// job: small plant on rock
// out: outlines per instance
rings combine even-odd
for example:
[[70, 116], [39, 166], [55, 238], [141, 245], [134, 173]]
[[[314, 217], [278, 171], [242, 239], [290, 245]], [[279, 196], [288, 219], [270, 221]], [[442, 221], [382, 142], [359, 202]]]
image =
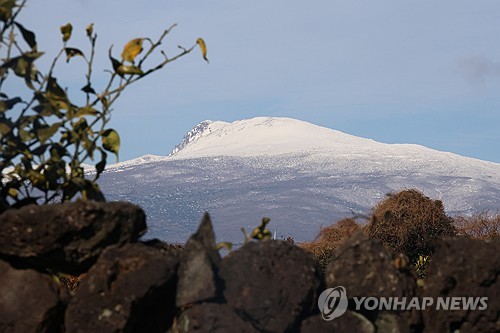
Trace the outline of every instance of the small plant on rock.
[[415, 272], [416, 272], [419, 278], [424, 279], [427, 275], [427, 271], [428, 265], [430, 261], [430, 257], [429, 255], [425, 255], [425, 256], [420, 255], [414, 265]]
[[264, 217], [260, 225], [254, 229], [248, 236], [244, 228], [240, 228], [244, 236], [244, 243], [246, 243], [252, 240], [263, 241], [269, 240], [272, 239], [272, 235], [271, 230], [267, 229], [267, 225], [270, 221], [270, 219], [266, 217]]

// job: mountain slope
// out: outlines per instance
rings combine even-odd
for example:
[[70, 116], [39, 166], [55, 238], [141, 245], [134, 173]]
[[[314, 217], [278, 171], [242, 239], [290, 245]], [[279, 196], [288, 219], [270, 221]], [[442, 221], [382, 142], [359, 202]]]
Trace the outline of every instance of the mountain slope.
[[148, 215], [152, 236], [172, 241], [184, 241], [189, 234], [195, 230], [202, 213], [207, 210], [212, 214], [219, 239], [239, 242], [242, 238], [240, 227], [253, 228], [264, 215], [272, 218], [271, 228], [278, 228], [278, 235], [292, 236], [298, 240], [312, 239], [321, 226], [329, 225], [339, 218], [355, 213], [366, 213], [389, 192], [410, 188], [418, 188], [430, 197], [443, 200], [448, 213], [466, 213], [485, 209], [496, 210], [500, 208], [500, 164], [492, 163], [437, 151], [417, 145], [387, 144], [361, 138], [296, 120], [285, 118], [255, 118], [231, 123], [205, 121], [192, 129], [168, 157], [149, 156], [109, 166], [99, 182], [109, 199], [131, 201], [142, 206]]

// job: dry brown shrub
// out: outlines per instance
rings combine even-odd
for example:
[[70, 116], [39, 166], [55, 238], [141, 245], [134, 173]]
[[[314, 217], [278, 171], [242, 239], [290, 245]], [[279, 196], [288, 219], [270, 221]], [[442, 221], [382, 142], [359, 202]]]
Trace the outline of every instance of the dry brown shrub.
[[310, 252], [316, 257], [322, 268], [325, 268], [330, 261], [336, 251], [344, 241], [357, 231], [362, 231], [360, 226], [353, 218], [345, 218], [332, 225], [321, 229], [314, 241], [300, 244], [301, 247]]
[[408, 256], [412, 262], [416, 261], [420, 255], [430, 255], [432, 252], [432, 244], [435, 240], [445, 236], [454, 236], [456, 232], [453, 224], [453, 220], [445, 213], [443, 205], [440, 200], [433, 200], [414, 189], [408, 189], [400, 192], [394, 195], [390, 195], [383, 201], [376, 206], [370, 223], [366, 228], [366, 233], [370, 236], [379, 239], [387, 246], [398, 252], [402, 252]]
[[486, 239], [492, 239], [500, 236], [500, 213], [495, 214], [491, 214], [486, 211], [470, 216], [466, 217], [462, 216], [458, 216], [454, 217], [454, 224], [457, 230], [457, 234], [461, 236], [465, 236], [477, 239], [485, 240]]
[[71, 292], [75, 292], [78, 288], [81, 282], [85, 279], [86, 275], [86, 273], [84, 273], [77, 276], [67, 275], [63, 275], [59, 276], [59, 280], [61, 285], [65, 287]]

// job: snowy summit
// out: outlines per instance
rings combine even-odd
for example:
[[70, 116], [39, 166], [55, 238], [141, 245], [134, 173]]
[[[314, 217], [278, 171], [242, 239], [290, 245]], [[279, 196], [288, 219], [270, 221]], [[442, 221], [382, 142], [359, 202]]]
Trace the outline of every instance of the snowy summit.
[[289, 118], [263, 117], [259, 117], [228, 123], [220, 121], [205, 121], [195, 126], [173, 150], [171, 156], [187, 158], [192, 157], [225, 155], [230, 156], [244, 156], [277, 155], [287, 153], [296, 153], [317, 150], [348, 149], [356, 147], [368, 147], [379, 144], [375, 141], [361, 138], [309, 123]]

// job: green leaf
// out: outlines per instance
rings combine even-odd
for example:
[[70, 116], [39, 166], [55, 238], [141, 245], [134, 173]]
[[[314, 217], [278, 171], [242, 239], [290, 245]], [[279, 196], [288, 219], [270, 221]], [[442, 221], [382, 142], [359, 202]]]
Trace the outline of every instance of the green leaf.
[[67, 23], [66, 25], [60, 27], [61, 34], [63, 35], [63, 42], [67, 42], [71, 37], [73, 27], [72, 27], [71, 23]]
[[61, 183], [64, 178], [66, 174], [66, 164], [62, 161], [51, 160], [51, 162], [48, 167], [44, 170], [44, 174], [46, 181], [46, 185], [48, 189], [52, 190], [56, 190], [60, 187]]
[[25, 28], [20, 24], [16, 22], [15, 23], [15, 24], [19, 30], [20, 30], [23, 37], [26, 42], [32, 49], [32, 50], [36, 51], [37, 47], [37, 44], [35, 34], [31, 31]]
[[63, 185], [63, 196], [64, 200], [69, 200], [75, 196], [79, 191], [80, 189], [80, 185], [79, 183], [80, 179], [71, 179]]
[[231, 251], [233, 246], [233, 243], [231, 242], [220, 242], [216, 244], [216, 249], [218, 250], [223, 249], [227, 249], [225, 250]]
[[4, 136], [10, 133], [12, 129], [13, 125], [10, 121], [4, 118], [0, 118], [0, 135], [3, 136]]
[[84, 106], [86, 107], [79, 108], [76, 114], [77, 117], [81, 117], [89, 115], [97, 115], [99, 112], [94, 108], [90, 106]]
[[33, 139], [34, 135], [28, 130], [28, 131], [23, 128], [19, 128], [18, 133], [19, 131], [19, 136], [22, 141], [23, 142], [27, 142]]
[[106, 165], [107, 155], [104, 150], [99, 149], [101, 152], [101, 161], [95, 165], [96, 171], [97, 172], [96, 175], [95, 180], [97, 180], [100, 175], [104, 170]]
[[74, 178], [84, 178], [84, 169], [80, 166], [72, 166], [71, 169], [71, 177]]
[[121, 64], [120, 61], [112, 57], [112, 47], [114, 46], [111, 46], [108, 51], [108, 55], [110, 60], [111, 60], [113, 68], [113, 69], [116, 73], [118, 68]]
[[0, 20], [4, 22], [6, 22], [10, 19], [12, 18], [12, 12], [15, 5], [16, 0], [0, 0]]
[[67, 96], [64, 90], [58, 85], [57, 80], [57, 79], [53, 77], [49, 77], [47, 87], [47, 92], [51, 94], [52, 96], [50, 97], [67, 98]]
[[68, 153], [66, 149], [62, 145], [58, 144], [53, 144], [51, 148], [50, 149], [51, 160], [55, 162], [61, 162], [63, 157]]
[[89, 132], [91, 132], [91, 128], [89, 128], [89, 126], [85, 118], [81, 118], [77, 121], [72, 123], [73, 130], [77, 135], [77, 137], [81, 139], [81, 138], [86, 137]]
[[84, 180], [84, 188], [82, 191], [82, 196], [84, 200], [105, 201], [105, 198], [98, 185], [98, 184], [89, 180]]
[[35, 111], [41, 116], [47, 117], [46, 116], [56, 115], [61, 116], [62, 114], [52, 106], [53, 105], [47, 102], [45, 103], [43, 103], [39, 104], [32, 108]]
[[123, 77], [125, 75], [142, 75], [145, 73], [139, 67], [131, 65], [132, 66], [120, 65], [116, 70], [116, 71], [119, 75]]
[[78, 56], [85, 57], [82, 51], [78, 49], [74, 48], [65, 48], [66, 58], [66, 62], [68, 63], [72, 57]]
[[43, 155], [49, 146], [48, 144], [41, 144], [41, 145], [33, 150], [32, 151], [33, 154], [37, 156], [39, 156]]
[[94, 156], [94, 152], [96, 148], [96, 145], [94, 141], [89, 139], [87, 135], [85, 134], [84, 134], [81, 140], [82, 141], [82, 145], [89, 155], [89, 156], [93, 161]]
[[1, 67], [2, 69], [9, 68], [14, 71], [17, 76], [25, 78], [26, 83], [30, 89], [34, 89], [33, 85], [30, 81], [36, 81], [39, 74], [33, 62], [45, 53], [41, 52], [28, 52], [16, 57], [12, 58], [3, 63]]
[[44, 175], [42, 173], [32, 169], [30, 169], [28, 173], [28, 177], [30, 182], [36, 187], [39, 188], [43, 188], [43, 185], [45, 185], [46, 179]]
[[16, 104], [22, 102], [22, 99], [19, 97], [15, 97], [15, 98], [3, 100], [0, 101], [0, 113], [4, 112], [11, 109]]
[[140, 75], [144, 74], [143, 72], [139, 67], [131, 65], [129, 66], [124, 65], [119, 61], [116, 59], [112, 57], [112, 47], [110, 47], [108, 54], [109, 56], [110, 61], [111, 59], [113, 69], [115, 73], [122, 77], [125, 75]]
[[60, 121], [49, 126], [43, 127], [37, 130], [37, 136], [38, 140], [42, 143], [44, 143], [56, 133], [60, 127], [62, 123]]
[[92, 94], [96, 94], [96, 92], [92, 87], [90, 83], [89, 83], [81, 89], [83, 92]]
[[102, 133], [101, 137], [102, 143], [102, 147], [106, 150], [115, 154], [118, 160], [118, 154], [120, 146], [120, 138], [117, 132], [113, 129], [107, 129]]
[[47, 85], [47, 91], [45, 96], [50, 104], [57, 110], [63, 109], [67, 110], [71, 110], [71, 104], [67, 96], [65, 91], [59, 86], [56, 79], [52, 77], [49, 77]]

